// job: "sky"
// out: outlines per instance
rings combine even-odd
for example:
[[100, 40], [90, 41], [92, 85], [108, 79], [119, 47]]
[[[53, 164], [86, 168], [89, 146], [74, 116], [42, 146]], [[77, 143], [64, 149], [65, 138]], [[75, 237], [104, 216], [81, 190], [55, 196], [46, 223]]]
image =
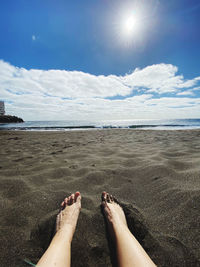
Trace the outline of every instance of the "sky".
[[57, 0], [16, 0], [2, 0], [0, 4], [0, 100], [5, 101], [6, 113], [22, 117], [25, 121], [44, 120], [108, 120], [192, 118], [200, 118], [200, 4], [199, 0], [112, 0]]

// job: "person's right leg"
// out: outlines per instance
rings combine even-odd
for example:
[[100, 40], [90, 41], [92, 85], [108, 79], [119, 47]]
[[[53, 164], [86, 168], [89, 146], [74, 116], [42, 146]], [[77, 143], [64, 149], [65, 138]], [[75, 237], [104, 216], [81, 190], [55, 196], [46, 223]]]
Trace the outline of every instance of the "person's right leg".
[[128, 228], [126, 220], [125, 215], [122, 209], [115, 201], [112, 196], [105, 192], [102, 192], [102, 204], [105, 216], [107, 220], [109, 231], [112, 236], [112, 238], [116, 245], [117, 258], [119, 267], [155, 267], [155, 265], [142, 247], [132, 234]]

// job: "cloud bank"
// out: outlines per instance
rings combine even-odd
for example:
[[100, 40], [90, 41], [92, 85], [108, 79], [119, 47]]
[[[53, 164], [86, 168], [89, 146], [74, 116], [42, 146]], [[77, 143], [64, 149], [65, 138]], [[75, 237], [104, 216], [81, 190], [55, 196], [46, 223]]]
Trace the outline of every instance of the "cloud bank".
[[22, 117], [26, 120], [93, 120], [118, 119], [185, 118], [195, 118], [200, 117], [200, 77], [196, 77], [190, 80], [186, 80], [183, 75], [178, 75], [178, 68], [170, 64], [158, 64], [146, 67], [142, 69], [136, 69], [131, 73], [122, 76], [110, 75], [106, 76], [102, 75], [97, 76], [79, 71], [55, 70], [43, 70], [19, 68], [12, 65], [0, 59], [0, 99], [6, 101], [6, 109], [7, 113], [17, 115]]

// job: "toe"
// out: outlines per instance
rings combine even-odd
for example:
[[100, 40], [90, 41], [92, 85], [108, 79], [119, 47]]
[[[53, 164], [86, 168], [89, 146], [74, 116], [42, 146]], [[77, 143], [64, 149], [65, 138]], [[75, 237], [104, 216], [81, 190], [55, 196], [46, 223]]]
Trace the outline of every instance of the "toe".
[[102, 193], [101, 199], [102, 197], [102, 202], [107, 200], [107, 194], [104, 190]]
[[107, 202], [110, 203], [111, 201], [110, 194], [107, 193]]
[[68, 205], [71, 205], [71, 200], [72, 202], [71, 197], [72, 196], [69, 196], [68, 199]]
[[110, 201], [113, 202], [114, 200], [113, 196], [111, 194], [110, 196]]
[[68, 203], [69, 197], [68, 197], [66, 198], [65, 198], [64, 202], [65, 206], [69, 204]]
[[60, 210], [61, 208], [61, 210], [65, 208], [65, 201], [66, 200], [62, 201], [61, 206]]
[[71, 196], [70, 204], [72, 205], [74, 203], [75, 199], [75, 195], [73, 193]]
[[75, 200], [76, 202], [79, 198], [79, 201], [81, 199], [81, 195], [79, 191], [78, 190], [75, 194]]
[[113, 201], [118, 204], [119, 204], [119, 202], [117, 198], [113, 196]]
[[75, 195], [75, 201], [79, 208], [80, 210], [81, 208], [81, 196], [80, 192], [76, 192]]

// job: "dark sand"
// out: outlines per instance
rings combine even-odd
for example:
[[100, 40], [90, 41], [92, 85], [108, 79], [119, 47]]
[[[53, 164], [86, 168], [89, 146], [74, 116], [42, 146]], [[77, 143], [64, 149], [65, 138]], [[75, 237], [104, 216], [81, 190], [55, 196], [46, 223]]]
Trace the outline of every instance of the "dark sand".
[[111, 266], [112, 254], [109, 249], [104, 219], [100, 207], [100, 200], [101, 192], [105, 190], [115, 195], [121, 202], [124, 207], [130, 229], [135, 235], [158, 266], [199, 266], [200, 254], [200, 130], [174, 131], [148, 131], [116, 129], [112, 130], [61, 132], [0, 132], [0, 260], [0, 267], [21, 266], [29, 266], [22, 261], [27, 258], [36, 263], [46, 248], [52, 236], [54, 229], [54, 221], [61, 201], [72, 192], [79, 190], [82, 194], [82, 208], [72, 246], [72, 266], [103, 266]]

